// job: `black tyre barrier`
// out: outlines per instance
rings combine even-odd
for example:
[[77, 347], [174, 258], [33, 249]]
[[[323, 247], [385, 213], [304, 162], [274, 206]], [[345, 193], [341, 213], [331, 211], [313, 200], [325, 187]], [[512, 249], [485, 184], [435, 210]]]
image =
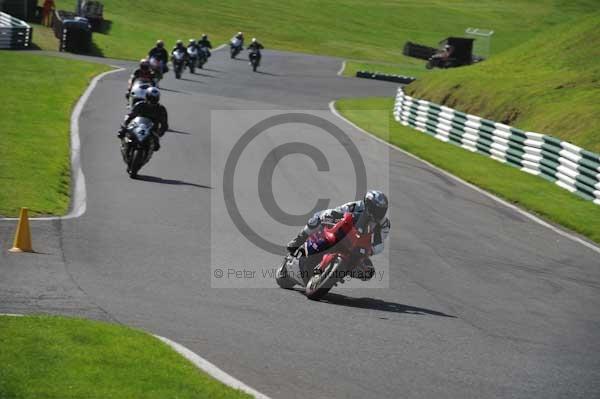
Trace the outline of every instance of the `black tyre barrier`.
[[392, 74], [387, 74], [376, 72], [360, 71], [356, 71], [356, 77], [363, 78], [378, 80], [394, 82], [404, 84], [408, 84], [417, 79], [409, 76], [398, 75]]
[[438, 49], [431, 47], [410, 42], [406, 42], [403, 49], [403, 55], [414, 58], [422, 59], [427, 60], [436, 53]]

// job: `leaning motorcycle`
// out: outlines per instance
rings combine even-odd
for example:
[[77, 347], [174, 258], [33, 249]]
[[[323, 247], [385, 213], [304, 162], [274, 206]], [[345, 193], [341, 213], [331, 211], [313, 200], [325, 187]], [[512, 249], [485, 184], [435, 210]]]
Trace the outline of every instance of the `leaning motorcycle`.
[[191, 74], [195, 74], [195, 70], [198, 60], [199, 56], [198, 51], [195, 47], [188, 47], [186, 51], [187, 51], [188, 57], [188, 66]]
[[241, 40], [237, 38], [233, 38], [230, 42], [230, 55], [233, 60], [241, 51], [242, 49], [242, 42]]
[[183, 50], [174, 50], [172, 57], [173, 67], [176, 79], [181, 79], [181, 77], [185, 64], [185, 54]]
[[[352, 226], [340, 240], [336, 236], [336, 228], [338, 224], [329, 223], [321, 230], [310, 235], [305, 244], [293, 255], [286, 255], [281, 266], [277, 270], [275, 276], [276, 282], [281, 288], [290, 289], [297, 285], [304, 287], [307, 298], [317, 300], [325, 296], [331, 289], [339, 284], [343, 284], [346, 276], [359, 277], [365, 280], [370, 278], [374, 269], [365, 267], [369, 260], [372, 238], [372, 232], [360, 232], [350, 221], [352, 215], [348, 212], [339, 223], [345, 223]], [[316, 263], [308, 261], [311, 256], [319, 257], [316, 267], [310, 267]], [[325, 245], [328, 249], [320, 251]], [[313, 253], [315, 249], [319, 249], [317, 253]], [[371, 273], [366, 276], [362, 273]]]
[[136, 178], [140, 169], [151, 159], [154, 150], [155, 142], [155, 138], [153, 133], [154, 123], [149, 118], [141, 117], [136, 117], [128, 124], [126, 133], [121, 142], [121, 153], [124, 161], [127, 166], [127, 171], [131, 178]]
[[249, 57], [250, 63], [254, 72], [256, 72], [259, 65], [259, 53], [256, 51], [252, 51], [249, 53]]

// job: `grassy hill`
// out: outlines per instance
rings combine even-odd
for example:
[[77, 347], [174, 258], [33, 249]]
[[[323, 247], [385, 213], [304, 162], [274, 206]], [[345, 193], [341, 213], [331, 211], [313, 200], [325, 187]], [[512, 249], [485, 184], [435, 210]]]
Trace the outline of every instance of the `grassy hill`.
[[[496, 31], [492, 45], [495, 53], [512, 47], [555, 24], [572, 20], [597, 8], [598, 0], [507, 0], [500, 2], [496, 0], [373, 0], [366, 2], [362, 0], [329, 1], [299, 0], [290, 3], [273, 0], [186, 0], [174, 1], [152, 0], [103, 0], [105, 7], [105, 18], [112, 22], [107, 34], [96, 34], [93, 39], [106, 57], [138, 59], [158, 37], [172, 43], [177, 39], [197, 38], [203, 32], [207, 32], [215, 42], [224, 42], [235, 32], [241, 30], [261, 39], [267, 47], [377, 61], [400, 63], [407, 59], [401, 55], [402, 45], [408, 40], [434, 45], [449, 34], [462, 34], [467, 27], [491, 28]], [[74, 9], [75, 0], [57, 0], [58, 9]]]
[[17, 214], [20, 207], [29, 207], [32, 214], [64, 214], [69, 207], [70, 187], [69, 127], [72, 108], [93, 76], [110, 69], [102, 65], [23, 52], [9, 51], [0, 51], [0, 68], [3, 72], [1, 86], [5, 99], [0, 109], [0, 180], [0, 216], [13, 216]]
[[528, 130], [554, 135], [590, 150], [600, 152], [600, 118], [598, 114], [600, 98], [600, 11], [572, 22], [559, 25], [544, 32], [527, 42], [478, 65], [450, 70], [438, 70], [406, 87], [407, 93], [497, 121], [501, 121]]

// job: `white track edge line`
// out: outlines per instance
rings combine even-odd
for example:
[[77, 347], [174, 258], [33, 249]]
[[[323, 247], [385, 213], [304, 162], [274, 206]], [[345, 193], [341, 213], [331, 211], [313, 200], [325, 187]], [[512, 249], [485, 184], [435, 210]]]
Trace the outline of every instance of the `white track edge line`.
[[182, 345], [162, 336], [154, 335], [157, 338], [169, 346], [178, 353], [194, 364], [198, 368], [217, 380], [228, 386], [246, 393], [253, 396], [258, 399], [270, 399], [269, 397], [257, 391], [235, 378], [208, 361]]
[[562, 236], [580, 244], [590, 249], [595, 252], [600, 254], [600, 247], [564, 230], [560, 229], [532, 214], [488, 192], [483, 189], [472, 184], [427, 161], [380, 138], [375, 136], [349, 120], [340, 114], [335, 107], [335, 101], [329, 102], [329, 109], [333, 114], [361, 132], [375, 140], [408, 156], [423, 163], [462, 184], [515, 211], [529, 219], [549, 229]]
[[[120, 68], [108, 71], [94, 77], [83, 94], [79, 99], [75, 106], [71, 115], [70, 124], [71, 175], [72, 189], [72, 193], [71, 204], [69, 212], [64, 216], [42, 217], [37, 217], [29, 218], [30, 221], [40, 221], [63, 220], [77, 218], [84, 214], [86, 210], [86, 192], [85, 177], [81, 167], [81, 144], [79, 132], [79, 118], [84, 107], [92, 92], [95, 88], [98, 82], [107, 75], [125, 70], [124, 68]], [[0, 218], [0, 221], [14, 221], [20, 218]]]
[[346, 60], [343, 60], [341, 67], [337, 73], [337, 76], [342, 76], [343, 73], [346, 67]]
[[[150, 334], [154, 337], [166, 344], [182, 356], [192, 363], [199, 369], [203, 371], [215, 379], [232, 388], [237, 389], [255, 397], [257, 399], [270, 399], [269, 397], [255, 390], [227, 373], [208, 361], [182, 345], [169, 339], [155, 334]], [[0, 313], [0, 316], [13, 317], [24, 317], [24, 314]]]

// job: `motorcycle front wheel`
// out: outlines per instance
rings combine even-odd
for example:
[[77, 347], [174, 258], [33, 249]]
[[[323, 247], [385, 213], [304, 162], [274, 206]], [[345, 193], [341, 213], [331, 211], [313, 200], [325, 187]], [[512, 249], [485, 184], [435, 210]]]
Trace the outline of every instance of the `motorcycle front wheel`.
[[313, 300], [318, 300], [322, 298], [339, 282], [345, 277], [340, 276], [342, 260], [338, 257], [332, 263], [323, 273], [314, 275], [309, 281], [305, 289], [306, 298]]
[[144, 157], [143, 151], [141, 149], [137, 148], [133, 150], [129, 166], [129, 175], [132, 179], [136, 179], [138, 175], [138, 171], [140, 170], [143, 165]]

